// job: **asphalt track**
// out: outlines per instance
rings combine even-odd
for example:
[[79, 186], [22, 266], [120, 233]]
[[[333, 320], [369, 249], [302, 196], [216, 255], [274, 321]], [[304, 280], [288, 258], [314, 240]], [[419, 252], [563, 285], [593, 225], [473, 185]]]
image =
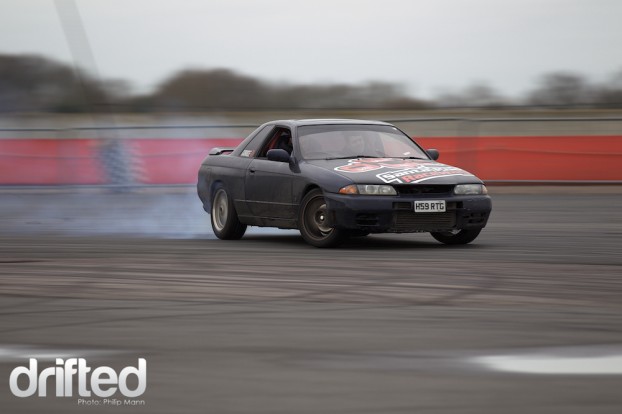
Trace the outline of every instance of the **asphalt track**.
[[[309, 248], [294, 231], [253, 230], [240, 241], [219, 241], [209, 231], [208, 220], [191, 190], [136, 191], [128, 194], [93, 190], [68, 191], [8, 190], [0, 192], [0, 402], [2, 413], [144, 412], [170, 413], [619, 413], [622, 408], [622, 366], [609, 365], [614, 374], [573, 372], [573, 361], [587, 358], [589, 367], [599, 365], [590, 358], [622, 355], [622, 190], [618, 187], [493, 189], [493, 213], [489, 225], [473, 245], [457, 247], [439, 245], [428, 235], [381, 235], [355, 239], [337, 250]], [[92, 366], [109, 365], [119, 369], [145, 357], [148, 365], [148, 390], [139, 398], [146, 406], [80, 405], [77, 397], [14, 397], [9, 390], [9, 372], [33, 355], [41, 359], [83, 355]], [[553, 359], [566, 356], [565, 373], [501, 372], [481, 364], [482, 358], [521, 355], [525, 370], [532, 355]]]

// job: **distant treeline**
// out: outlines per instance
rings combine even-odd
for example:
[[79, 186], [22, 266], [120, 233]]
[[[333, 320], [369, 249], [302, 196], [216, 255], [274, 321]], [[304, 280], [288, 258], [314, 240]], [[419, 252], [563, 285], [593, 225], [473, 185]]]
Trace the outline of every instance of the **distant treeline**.
[[444, 107], [504, 108], [510, 106], [534, 106], [564, 108], [587, 107], [601, 107], [622, 108], [622, 71], [605, 84], [593, 84], [578, 74], [558, 72], [544, 75], [535, 89], [519, 100], [508, 100], [486, 84], [476, 84], [461, 91], [439, 95], [435, 100], [423, 100], [404, 94], [401, 84], [377, 81], [357, 85], [343, 84], [313, 85], [275, 84], [226, 69], [195, 69], [178, 72], [163, 82], [150, 94], [136, 95], [129, 93], [131, 85], [127, 81], [97, 79], [83, 70], [41, 56], [21, 55], [0, 55], [0, 112], [67, 112], [72, 113], [110, 111], [137, 112], [184, 111], [303, 109], [424, 109]]

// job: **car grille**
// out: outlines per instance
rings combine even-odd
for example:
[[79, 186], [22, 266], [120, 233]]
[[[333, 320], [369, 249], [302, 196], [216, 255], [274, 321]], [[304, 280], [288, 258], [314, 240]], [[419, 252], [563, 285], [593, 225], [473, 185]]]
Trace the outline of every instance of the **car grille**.
[[394, 222], [392, 227], [389, 231], [398, 233], [403, 232], [422, 232], [445, 231], [453, 228], [456, 224], [456, 211], [450, 211], [439, 213], [417, 213], [410, 211], [394, 211]]
[[454, 185], [393, 185], [399, 195], [408, 195], [431, 194], [450, 194], [453, 190]]

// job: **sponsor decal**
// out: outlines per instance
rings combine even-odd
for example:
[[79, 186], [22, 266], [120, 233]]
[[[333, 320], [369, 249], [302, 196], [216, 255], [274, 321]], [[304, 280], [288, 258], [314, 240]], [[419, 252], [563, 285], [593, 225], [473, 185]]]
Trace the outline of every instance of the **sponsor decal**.
[[415, 160], [399, 160], [388, 158], [373, 159], [353, 159], [348, 161], [348, 164], [337, 167], [333, 170], [348, 173], [357, 173], [368, 172], [383, 169], [384, 171], [375, 176], [386, 183], [401, 184], [417, 183], [434, 178], [452, 176], [471, 176], [473, 175], [459, 168], [446, 165], [434, 162], [423, 162]]
[[348, 164], [334, 168], [336, 169], [333, 170], [337, 171], [351, 173], [356, 173], [367, 172], [385, 168], [385, 166], [390, 165], [391, 161], [396, 161], [390, 158], [371, 158], [369, 159], [352, 159], [348, 161]]

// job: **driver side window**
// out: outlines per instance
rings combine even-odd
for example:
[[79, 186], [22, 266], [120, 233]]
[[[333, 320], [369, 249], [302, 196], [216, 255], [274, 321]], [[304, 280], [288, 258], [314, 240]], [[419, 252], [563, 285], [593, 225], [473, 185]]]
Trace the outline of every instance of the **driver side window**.
[[291, 155], [293, 149], [291, 132], [288, 128], [278, 127], [274, 129], [274, 130], [266, 141], [265, 144], [257, 154], [257, 158], [264, 158], [267, 156], [267, 152], [272, 149], [283, 149]]

